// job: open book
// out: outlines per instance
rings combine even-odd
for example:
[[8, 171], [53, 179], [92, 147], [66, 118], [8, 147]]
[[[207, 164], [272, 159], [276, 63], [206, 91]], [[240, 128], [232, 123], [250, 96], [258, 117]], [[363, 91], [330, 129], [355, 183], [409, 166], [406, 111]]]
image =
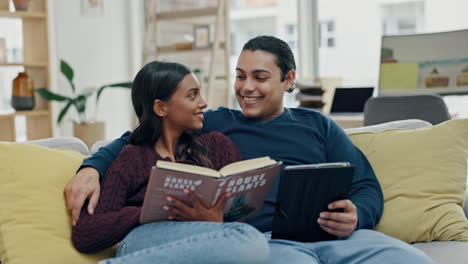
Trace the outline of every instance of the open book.
[[145, 223], [168, 220], [170, 213], [163, 210], [163, 206], [170, 203], [165, 199], [169, 195], [173, 196], [190, 205], [190, 201], [189, 196], [182, 191], [188, 188], [196, 193], [206, 207], [212, 207], [216, 203], [223, 193], [228, 192], [232, 193], [227, 202], [224, 214], [224, 221], [242, 221], [255, 215], [259, 211], [263, 204], [265, 198], [272, 185], [274, 179], [279, 171], [281, 163], [266, 157], [252, 159], [236, 162], [225, 166], [218, 171], [200, 166], [162, 161], [157, 161], [156, 166], [152, 167], [152, 172], [149, 180], [140, 218], [140, 223]]

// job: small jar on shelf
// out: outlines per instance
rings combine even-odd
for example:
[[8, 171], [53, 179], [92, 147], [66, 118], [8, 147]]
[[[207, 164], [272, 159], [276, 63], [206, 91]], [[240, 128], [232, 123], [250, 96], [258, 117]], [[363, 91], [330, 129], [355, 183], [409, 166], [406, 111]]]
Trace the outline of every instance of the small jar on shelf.
[[26, 72], [20, 72], [17, 77], [13, 80], [12, 101], [12, 107], [17, 111], [32, 110], [35, 105], [34, 95], [33, 82], [29, 77]]

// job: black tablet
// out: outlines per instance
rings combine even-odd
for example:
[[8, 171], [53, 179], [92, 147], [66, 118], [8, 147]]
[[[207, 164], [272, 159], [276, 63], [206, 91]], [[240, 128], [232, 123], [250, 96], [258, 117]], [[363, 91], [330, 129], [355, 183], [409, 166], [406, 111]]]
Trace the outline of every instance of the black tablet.
[[354, 166], [347, 162], [330, 163], [286, 166], [281, 176], [277, 200], [277, 207], [273, 222], [272, 238], [279, 239], [285, 239], [304, 242], [311, 242], [337, 239], [337, 237], [326, 232], [321, 228], [317, 222], [320, 213], [324, 211], [329, 211], [328, 204], [337, 200], [347, 199], [351, 186], [354, 173]]

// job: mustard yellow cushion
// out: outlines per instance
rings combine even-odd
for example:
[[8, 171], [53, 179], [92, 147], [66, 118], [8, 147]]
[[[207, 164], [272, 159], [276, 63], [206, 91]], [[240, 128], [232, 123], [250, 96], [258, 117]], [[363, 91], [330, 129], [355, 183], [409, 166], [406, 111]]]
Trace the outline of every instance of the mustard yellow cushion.
[[71, 221], [64, 200], [63, 190], [65, 185], [74, 175], [85, 156], [73, 151], [55, 150], [33, 145], [14, 143], [0, 142], [0, 260], [4, 263], [24, 264], [37, 263], [59, 264], [68, 263], [96, 263], [98, 260], [114, 256], [115, 250], [107, 250], [95, 255], [85, 255], [76, 251], [71, 242]]
[[353, 142], [368, 158], [382, 187], [384, 196], [384, 213], [376, 229], [386, 234], [407, 242], [426, 242], [436, 240], [459, 240], [468, 241], [468, 221], [463, 212], [463, 207], [467, 173], [468, 141], [468, 119], [446, 121], [439, 125], [411, 130], [390, 130], [379, 133], [351, 133], [350, 137]]

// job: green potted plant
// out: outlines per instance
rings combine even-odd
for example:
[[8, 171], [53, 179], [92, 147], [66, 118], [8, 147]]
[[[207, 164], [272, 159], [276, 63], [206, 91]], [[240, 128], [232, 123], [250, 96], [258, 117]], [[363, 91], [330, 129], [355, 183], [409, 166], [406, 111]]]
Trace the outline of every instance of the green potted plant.
[[86, 116], [86, 108], [88, 99], [93, 95], [96, 94], [96, 108], [102, 93], [106, 88], [115, 88], [119, 87], [124, 88], [131, 88], [133, 82], [123, 82], [104, 85], [98, 88], [88, 88], [77, 94], [73, 80], [74, 76], [74, 71], [70, 65], [62, 59], [60, 65], [61, 72], [65, 76], [69, 83], [73, 96], [67, 96], [52, 92], [44, 88], [36, 89], [37, 93], [45, 99], [51, 101], [63, 102], [64, 104], [57, 118], [57, 124], [60, 125], [71, 108], [74, 108], [77, 112], [79, 117], [79, 121], [74, 123], [74, 136], [82, 139], [90, 148], [96, 141], [104, 139], [105, 126], [104, 122], [91, 122]]

